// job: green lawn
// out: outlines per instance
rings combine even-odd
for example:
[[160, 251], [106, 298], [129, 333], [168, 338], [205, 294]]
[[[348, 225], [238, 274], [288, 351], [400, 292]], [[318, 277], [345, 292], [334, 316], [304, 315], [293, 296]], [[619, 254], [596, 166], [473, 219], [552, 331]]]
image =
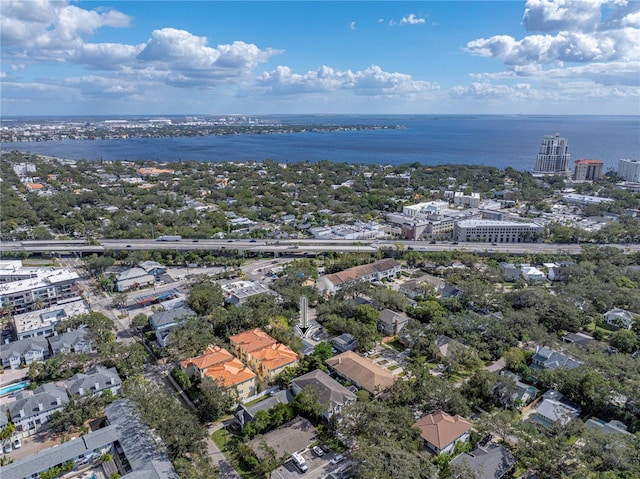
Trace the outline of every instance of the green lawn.
[[394, 340], [384, 343], [384, 346], [389, 346], [390, 349], [393, 349], [399, 352], [403, 352], [406, 348], [402, 345], [398, 339], [394, 339]]
[[226, 446], [229, 441], [232, 437], [230, 433], [224, 428], [223, 428], [214, 432], [211, 437], [214, 442], [219, 448], [221, 451], [225, 451]]

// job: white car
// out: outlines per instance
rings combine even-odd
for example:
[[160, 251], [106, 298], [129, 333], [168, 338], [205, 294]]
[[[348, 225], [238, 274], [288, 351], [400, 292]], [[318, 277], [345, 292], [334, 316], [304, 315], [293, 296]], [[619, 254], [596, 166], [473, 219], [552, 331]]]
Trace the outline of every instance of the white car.
[[343, 461], [344, 460], [344, 456], [341, 454], [340, 454], [336, 456], [329, 462], [334, 465], [339, 463]]
[[314, 446], [312, 449], [315, 455], [319, 457], [320, 457], [324, 456], [325, 452], [318, 446]]
[[22, 446], [20, 439], [16, 437], [13, 441], [13, 447], [14, 449], [18, 449], [21, 448], [21, 444]]
[[12, 445], [10, 441], [8, 441], [4, 446], [4, 451], [5, 453], [9, 453], [13, 451], [13, 449]]

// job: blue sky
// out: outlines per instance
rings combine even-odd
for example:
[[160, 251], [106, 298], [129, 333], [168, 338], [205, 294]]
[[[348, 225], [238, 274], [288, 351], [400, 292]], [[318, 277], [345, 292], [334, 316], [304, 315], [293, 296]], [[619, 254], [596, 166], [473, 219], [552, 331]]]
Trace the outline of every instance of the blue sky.
[[422, 2], [192, 1], [133, 1], [4, 0], [0, 3], [2, 115], [154, 114], [391, 113], [582, 114], [640, 114], [640, 2], [620, 0], [438, 1]]

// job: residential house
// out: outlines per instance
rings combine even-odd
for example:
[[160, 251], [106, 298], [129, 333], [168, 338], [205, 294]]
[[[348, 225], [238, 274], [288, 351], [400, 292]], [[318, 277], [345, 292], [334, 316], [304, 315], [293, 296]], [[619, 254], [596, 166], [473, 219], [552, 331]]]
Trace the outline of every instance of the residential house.
[[43, 337], [37, 337], [35, 338], [29, 338], [5, 344], [0, 347], [0, 356], [3, 368], [10, 368], [15, 369], [19, 368], [21, 364], [29, 365], [35, 361], [45, 361], [49, 356], [49, 346], [47, 340]]
[[84, 325], [76, 329], [48, 338], [53, 356], [68, 353], [89, 353], [92, 351], [91, 342], [91, 334], [88, 328]]
[[527, 405], [532, 402], [537, 395], [539, 390], [533, 386], [525, 383], [521, 381], [522, 377], [510, 371], [504, 370], [499, 373], [499, 374], [513, 380], [515, 388], [511, 394], [503, 395], [499, 394], [501, 403], [506, 407], [522, 407]]
[[472, 424], [462, 417], [458, 415], [452, 416], [443, 411], [441, 411], [425, 416], [412, 425], [418, 428], [427, 448], [435, 454], [450, 453], [454, 450], [456, 442], [460, 441], [465, 442], [469, 441]]
[[597, 429], [606, 434], [614, 434], [631, 435], [627, 430], [628, 429], [626, 425], [620, 421], [616, 420], [611, 420], [607, 422], [595, 417], [592, 417], [585, 422], [586, 426], [595, 429]]
[[562, 339], [563, 342], [571, 344], [574, 344], [578, 346], [587, 346], [595, 340], [592, 336], [579, 332], [577, 333], [568, 333], [563, 336]]
[[246, 425], [253, 422], [258, 411], [268, 411], [280, 403], [288, 405], [294, 400], [294, 394], [288, 389], [271, 394], [268, 398], [257, 403], [246, 406], [242, 404], [238, 405], [234, 415], [234, 425], [243, 430]]
[[399, 273], [401, 268], [400, 263], [393, 259], [384, 259], [373, 263], [354, 267], [335, 273], [319, 276], [316, 286], [319, 290], [325, 294], [334, 294], [348, 284], [363, 281], [370, 282], [392, 277]]
[[455, 359], [456, 352], [458, 352], [464, 349], [470, 350], [470, 348], [456, 340], [444, 335], [438, 335], [435, 341], [439, 351], [440, 356], [444, 358]]
[[310, 388], [317, 392], [317, 400], [326, 408], [321, 416], [328, 421], [332, 415], [341, 412], [342, 408], [356, 401], [356, 395], [348, 389], [333, 379], [323, 371], [317, 369], [308, 373], [293, 379], [291, 385], [291, 389], [296, 395], [306, 388]]
[[229, 337], [231, 352], [244, 361], [248, 361], [248, 355], [253, 352], [276, 343], [276, 340], [259, 328], [255, 328]]
[[565, 281], [568, 277], [568, 269], [577, 263], [572, 262], [564, 261], [566, 262], [554, 263], [548, 263], [543, 265], [547, 267], [547, 276], [550, 281]]
[[543, 281], [547, 280], [547, 276], [544, 272], [539, 269], [535, 267], [529, 266], [523, 266], [521, 269], [522, 276], [526, 282], [532, 282]]
[[386, 308], [382, 310], [378, 324], [378, 329], [387, 335], [391, 335], [395, 336], [399, 334], [409, 322], [410, 318], [406, 314], [390, 310]]
[[299, 357], [295, 352], [285, 345], [280, 343], [275, 343], [261, 349], [251, 352], [248, 356], [248, 363], [262, 380], [268, 381], [272, 380], [287, 367], [295, 367], [298, 363]]
[[506, 263], [502, 262], [504, 263], [500, 263], [500, 268], [503, 275], [505, 281], [514, 282], [518, 280], [522, 275], [521, 265], [514, 264], [510, 263]]
[[187, 359], [180, 361], [180, 365], [183, 372], [190, 377], [203, 377], [207, 368], [229, 361], [235, 357], [225, 349], [218, 346], [210, 345], [206, 349], [202, 354], [196, 357]]
[[112, 395], [116, 396], [120, 393], [122, 382], [115, 368], [106, 368], [97, 364], [92, 370], [86, 373], [78, 373], [71, 377], [67, 382], [67, 391], [71, 394], [76, 394], [80, 396], [93, 395], [102, 395], [105, 391], [109, 390]]
[[117, 440], [118, 447], [113, 447], [113, 457], [123, 478], [140, 479], [178, 479], [178, 475], [165, 452], [166, 448], [157, 437], [140, 419], [136, 411], [135, 405], [129, 399], [120, 399], [106, 406], [105, 410], [108, 424], [116, 428]]
[[532, 421], [547, 427], [557, 424], [564, 426], [574, 418], [578, 417], [581, 409], [565, 400], [563, 395], [557, 391], [550, 390], [543, 394], [542, 400], [537, 406], [534, 413], [529, 417]]
[[352, 351], [346, 351], [325, 361], [333, 372], [350, 381], [357, 387], [365, 390], [374, 395], [380, 395], [391, 387], [395, 381], [394, 375], [389, 371]]
[[187, 306], [183, 306], [172, 309], [155, 313], [149, 318], [150, 325], [155, 333], [158, 344], [162, 347], [166, 347], [168, 343], [171, 330], [190, 317], [196, 317], [196, 313], [192, 309]]
[[476, 479], [501, 479], [512, 470], [516, 462], [515, 458], [509, 449], [494, 443], [483, 446], [477, 446], [470, 454], [464, 453], [460, 454], [453, 459], [449, 464], [454, 479], [465, 479], [467, 476], [456, 474], [456, 467], [468, 467], [475, 475]]
[[531, 368], [548, 369], [553, 370], [563, 368], [570, 369], [577, 368], [583, 365], [583, 363], [547, 347], [537, 345], [536, 348], [535, 353], [532, 358]]
[[347, 333], [343, 333], [332, 340], [332, 344], [335, 349], [340, 352], [351, 351], [355, 351], [357, 348], [357, 341], [351, 334]]
[[9, 410], [12, 421], [18, 431], [25, 431], [33, 429], [47, 423], [50, 419], [53, 413], [62, 409], [69, 400], [65, 389], [50, 383], [42, 385], [33, 391], [33, 396], [26, 392], [17, 393], [16, 400], [9, 404]]
[[205, 370], [203, 376], [216, 382], [221, 388], [234, 391], [237, 395], [237, 401], [243, 401], [257, 393], [257, 375], [240, 360], [235, 357], [229, 360], [210, 367]]
[[420, 276], [422, 277], [407, 281], [401, 284], [398, 291], [413, 300], [419, 300], [431, 295], [436, 296], [440, 295], [446, 285], [444, 279], [429, 275]]
[[615, 308], [608, 311], [604, 314], [604, 319], [606, 323], [610, 325], [618, 328], [631, 329], [635, 318], [638, 316], [636, 313], [619, 308]]

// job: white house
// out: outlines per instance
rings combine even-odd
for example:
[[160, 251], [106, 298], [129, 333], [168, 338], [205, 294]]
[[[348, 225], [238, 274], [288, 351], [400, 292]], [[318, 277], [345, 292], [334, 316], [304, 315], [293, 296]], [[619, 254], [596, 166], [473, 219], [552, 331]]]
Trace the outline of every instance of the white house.
[[620, 328], [631, 329], [634, 319], [637, 315], [632, 312], [618, 308], [613, 309], [608, 311], [604, 314], [604, 319], [607, 324]]
[[547, 279], [546, 274], [538, 268], [529, 266], [530, 267], [522, 267], [521, 272], [522, 276], [525, 280], [530, 282], [533, 281], [543, 281]]
[[21, 364], [29, 365], [35, 361], [45, 361], [49, 356], [49, 347], [46, 339], [42, 337], [29, 338], [13, 342], [3, 345], [0, 349], [0, 356], [3, 368], [10, 368], [15, 369], [19, 368]]
[[385, 259], [368, 264], [354, 267], [335, 273], [320, 276], [315, 286], [322, 292], [328, 294], [333, 294], [343, 288], [345, 284], [353, 283], [361, 281], [371, 282], [393, 277], [400, 271], [401, 267], [400, 263], [393, 259]]
[[110, 390], [114, 396], [120, 393], [122, 382], [115, 368], [107, 368], [98, 365], [87, 373], [78, 373], [71, 377], [67, 382], [67, 391], [71, 394], [77, 394], [81, 396], [92, 395], [101, 395], [106, 390]]
[[73, 330], [48, 338], [53, 356], [66, 353], [89, 353], [92, 351], [90, 333], [86, 326], [82, 326], [77, 329]]
[[41, 386], [33, 391], [33, 396], [26, 392], [19, 393], [16, 397], [15, 401], [9, 404], [9, 409], [11, 418], [17, 430], [24, 431], [36, 428], [48, 422], [54, 412], [63, 409], [64, 405], [69, 401], [68, 396], [64, 388], [58, 387], [53, 384], [49, 383]]

